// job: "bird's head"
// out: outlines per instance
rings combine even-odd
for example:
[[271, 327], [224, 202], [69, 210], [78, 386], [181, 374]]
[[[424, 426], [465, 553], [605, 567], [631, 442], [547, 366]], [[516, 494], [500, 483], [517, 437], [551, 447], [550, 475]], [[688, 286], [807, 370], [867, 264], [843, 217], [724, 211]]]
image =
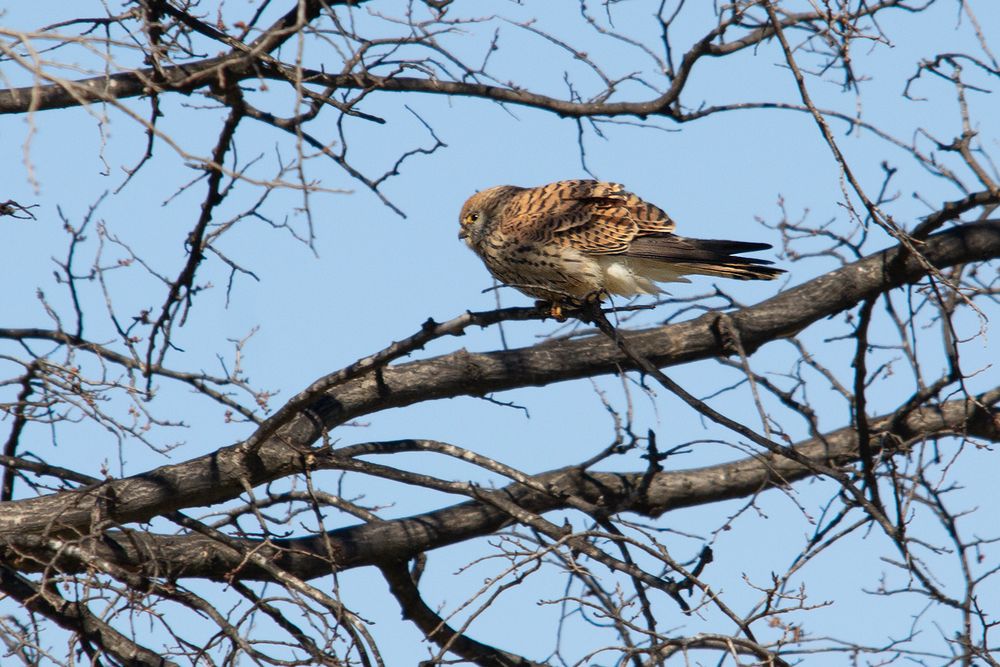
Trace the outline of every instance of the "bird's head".
[[463, 240], [475, 251], [496, 225], [504, 208], [512, 196], [523, 188], [509, 186], [496, 186], [479, 192], [470, 197], [463, 206], [459, 217], [460, 227], [458, 237]]

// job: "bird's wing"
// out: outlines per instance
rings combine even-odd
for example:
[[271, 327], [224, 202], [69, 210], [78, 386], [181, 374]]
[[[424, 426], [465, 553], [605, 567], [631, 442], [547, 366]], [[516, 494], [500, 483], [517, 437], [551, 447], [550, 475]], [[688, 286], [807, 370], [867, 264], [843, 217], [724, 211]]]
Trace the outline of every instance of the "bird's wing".
[[674, 224], [663, 211], [629, 192], [621, 184], [588, 180], [569, 180], [524, 190], [516, 194], [507, 205], [504, 212], [504, 232], [528, 241], [550, 243], [567, 246], [591, 254], [618, 254], [626, 252], [633, 239], [643, 234], [672, 232]]

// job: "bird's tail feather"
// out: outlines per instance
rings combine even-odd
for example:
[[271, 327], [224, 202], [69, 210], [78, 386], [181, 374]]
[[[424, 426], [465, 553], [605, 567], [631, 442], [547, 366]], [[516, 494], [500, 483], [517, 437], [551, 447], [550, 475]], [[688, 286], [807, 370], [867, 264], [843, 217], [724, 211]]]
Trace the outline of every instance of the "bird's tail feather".
[[[756, 251], [771, 248], [769, 244], [725, 240], [691, 239], [671, 234], [654, 234], [633, 239], [626, 253], [627, 257], [643, 260], [643, 264], [650, 268], [650, 278], [657, 281], [674, 280], [685, 274], [698, 274], [745, 280], [760, 279], [771, 280], [782, 274], [784, 270], [769, 266], [771, 262], [761, 259], [736, 256], [741, 253]], [[666, 277], [658, 278], [655, 273], [661, 273]]]

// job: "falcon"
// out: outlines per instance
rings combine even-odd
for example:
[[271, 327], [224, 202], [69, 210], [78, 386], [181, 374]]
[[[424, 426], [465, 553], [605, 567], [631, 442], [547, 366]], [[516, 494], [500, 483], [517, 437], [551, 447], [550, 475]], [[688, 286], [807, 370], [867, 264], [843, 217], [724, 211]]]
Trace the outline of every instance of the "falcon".
[[613, 294], [625, 296], [661, 293], [658, 282], [691, 282], [684, 276], [694, 274], [749, 280], [776, 278], [785, 271], [770, 266], [770, 261], [737, 255], [772, 247], [764, 243], [686, 238], [673, 233], [675, 224], [665, 212], [615, 183], [587, 180], [566, 180], [532, 188], [503, 185], [480, 191], [468, 199], [461, 209], [459, 234], [499, 281], [552, 304], [578, 304]]

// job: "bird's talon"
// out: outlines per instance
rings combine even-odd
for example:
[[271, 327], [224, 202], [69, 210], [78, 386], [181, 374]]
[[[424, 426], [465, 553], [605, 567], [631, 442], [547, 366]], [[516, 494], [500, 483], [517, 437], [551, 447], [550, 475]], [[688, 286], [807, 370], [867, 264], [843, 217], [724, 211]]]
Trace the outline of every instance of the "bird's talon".
[[535, 307], [540, 309], [547, 308], [549, 316], [561, 322], [566, 320], [566, 316], [563, 310], [563, 304], [558, 302], [545, 300], [537, 300], [535, 303]]

